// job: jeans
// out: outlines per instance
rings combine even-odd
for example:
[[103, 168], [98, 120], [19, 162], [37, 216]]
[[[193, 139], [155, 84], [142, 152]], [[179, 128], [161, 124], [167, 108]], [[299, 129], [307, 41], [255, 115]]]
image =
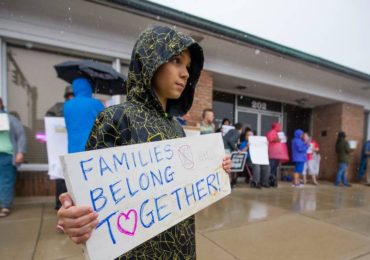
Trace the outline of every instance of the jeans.
[[281, 160], [275, 159], [271, 159], [269, 160], [270, 168], [270, 173], [276, 180], [277, 175], [277, 171], [280, 161]]
[[13, 157], [12, 155], [4, 153], [0, 153], [0, 207], [5, 208], [10, 208], [12, 204], [14, 195], [14, 188], [16, 180], [16, 167], [12, 164]]
[[348, 165], [348, 163], [339, 163], [339, 168], [337, 173], [335, 185], [338, 185], [342, 183], [345, 185], [348, 185], [348, 181], [346, 176], [346, 172]]

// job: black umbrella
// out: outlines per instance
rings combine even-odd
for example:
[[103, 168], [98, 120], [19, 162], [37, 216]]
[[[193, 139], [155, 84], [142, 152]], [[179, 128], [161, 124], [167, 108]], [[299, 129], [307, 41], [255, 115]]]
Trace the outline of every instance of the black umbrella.
[[70, 83], [75, 79], [80, 77], [87, 78], [91, 83], [94, 92], [99, 94], [112, 95], [121, 95], [126, 93], [126, 77], [120, 73], [116, 71], [110, 66], [90, 60], [81, 60], [79, 61], [68, 61], [55, 65], [54, 67], [57, 73], [58, 77]]

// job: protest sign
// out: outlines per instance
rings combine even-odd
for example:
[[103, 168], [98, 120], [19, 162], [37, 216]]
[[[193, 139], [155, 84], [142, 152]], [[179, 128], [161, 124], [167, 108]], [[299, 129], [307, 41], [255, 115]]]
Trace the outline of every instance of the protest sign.
[[268, 146], [268, 141], [266, 137], [264, 136], [250, 136], [249, 139], [249, 151], [252, 163], [254, 164], [263, 165], [269, 165]]
[[240, 172], [244, 171], [244, 169], [246, 161], [246, 152], [234, 152], [232, 153], [231, 154], [231, 171], [234, 172]]
[[234, 126], [226, 125], [222, 125], [222, 135], [224, 136], [231, 130], [235, 129], [235, 128]]
[[0, 113], [0, 131], [8, 131], [10, 130], [10, 126], [8, 114], [4, 113]]
[[99, 215], [99, 224], [86, 244], [86, 253], [90, 259], [112, 259], [119, 256], [178, 223], [229, 194], [230, 190], [230, 183], [228, 175], [222, 168], [222, 160], [224, 156], [224, 150], [221, 134], [212, 134], [110, 148], [66, 155], [61, 157], [67, 187], [76, 205], [90, 205]]
[[64, 179], [62, 168], [59, 156], [67, 154], [67, 133], [65, 125], [65, 121], [63, 117], [45, 117], [44, 119], [45, 127], [46, 139], [48, 162], [48, 174], [51, 179]]

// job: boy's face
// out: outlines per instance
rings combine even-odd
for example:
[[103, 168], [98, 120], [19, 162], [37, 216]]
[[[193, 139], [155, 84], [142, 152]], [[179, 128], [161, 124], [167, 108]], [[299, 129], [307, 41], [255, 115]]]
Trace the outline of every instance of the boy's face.
[[191, 59], [190, 57], [190, 53], [188, 50], [184, 50], [181, 54], [177, 56], [173, 56], [170, 60], [158, 68], [154, 76], [153, 83], [155, 91], [159, 98], [174, 99], [178, 99], [181, 95], [186, 86], [189, 75], [188, 69], [190, 68]]

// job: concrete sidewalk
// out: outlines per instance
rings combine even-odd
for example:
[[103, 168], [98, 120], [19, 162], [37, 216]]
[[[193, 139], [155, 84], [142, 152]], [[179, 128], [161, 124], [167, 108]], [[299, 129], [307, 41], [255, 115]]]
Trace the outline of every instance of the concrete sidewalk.
[[[276, 189], [265, 189], [261, 190], [251, 189], [245, 184], [238, 184], [230, 196], [202, 211], [196, 215], [197, 245], [197, 259], [285, 259], [352, 259], [361, 260], [370, 259], [370, 188], [362, 185], [355, 185], [351, 188], [339, 188], [327, 183], [317, 187], [309, 185], [299, 189], [290, 187], [286, 182]], [[53, 208], [53, 197], [48, 197], [16, 198], [12, 213], [9, 217], [0, 219], [0, 258], [5, 260], [12, 259], [84, 259], [81, 247], [75, 245], [63, 234], [58, 233], [55, 228], [56, 224], [56, 212]]]

